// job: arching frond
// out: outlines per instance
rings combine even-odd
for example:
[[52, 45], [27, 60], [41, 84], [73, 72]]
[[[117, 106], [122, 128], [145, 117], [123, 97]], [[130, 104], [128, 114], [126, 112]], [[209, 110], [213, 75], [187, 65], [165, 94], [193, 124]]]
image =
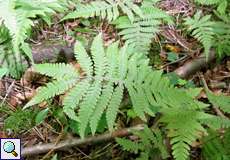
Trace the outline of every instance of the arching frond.
[[93, 1], [87, 4], [77, 4], [76, 11], [69, 14], [63, 18], [63, 20], [77, 18], [83, 17], [85, 18], [98, 16], [102, 18], [106, 18], [109, 21], [115, 20], [120, 14], [119, 11], [120, 8], [124, 14], [125, 13], [128, 17], [129, 17], [130, 21], [134, 21], [134, 18], [135, 14], [141, 17], [143, 16], [141, 9], [131, 0], [126, 0], [116, 1], [110, 0], [107, 0], [103, 1]]

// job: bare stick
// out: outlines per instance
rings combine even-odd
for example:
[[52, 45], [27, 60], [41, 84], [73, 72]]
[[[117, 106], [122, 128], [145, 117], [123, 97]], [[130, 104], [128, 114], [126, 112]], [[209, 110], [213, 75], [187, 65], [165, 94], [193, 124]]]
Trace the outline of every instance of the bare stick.
[[182, 78], [186, 78], [191, 75], [192, 75], [198, 71], [206, 67], [207, 67], [207, 65], [215, 60], [215, 53], [212, 49], [210, 53], [208, 60], [204, 55], [201, 55], [197, 58], [186, 63], [185, 64], [174, 71], [176, 74]]
[[84, 139], [76, 138], [71, 138], [58, 142], [60, 143], [55, 144], [55, 142], [53, 143], [41, 144], [29, 147], [23, 148], [22, 149], [22, 156], [26, 157], [25, 156], [38, 154], [45, 153], [51, 150], [61, 150], [69, 148], [75, 146], [79, 146], [79, 145], [96, 143], [100, 142], [109, 141], [117, 137], [122, 137], [130, 135], [132, 131], [139, 131], [144, 129], [142, 128], [144, 128], [142, 124], [138, 125], [136, 125], [136, 126], [115, 131], [111, 133], [106, 133], [101, 135], [95, 136], [91, 136]]

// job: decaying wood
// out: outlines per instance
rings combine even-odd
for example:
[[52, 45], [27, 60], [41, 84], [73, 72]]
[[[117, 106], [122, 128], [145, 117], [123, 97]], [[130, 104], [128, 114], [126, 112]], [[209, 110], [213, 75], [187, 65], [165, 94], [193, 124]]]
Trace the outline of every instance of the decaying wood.
[[174, 71], [176, 74], [182, 78], [186, 78], [190, 76], [204, 68], [208, 66], [208, 64], [209, 64], [215, 60], [215, 53], [216, 55], [215, 51], [211, 50], [210, 54], [208, 58], [208, 59], [203, 55], [201, 55], [198, 57], [192, 60], [187, 62], [183, 65]]
[[[35, 47], [34, 46], [32, 51], [34, 60], [35, 63], [48, 62], [56, 62], [60, 60], [61, 61], [69, 61], [74, 59], [74, 54], [73, 47], [69, 47], [65, 44], [56, 44], [50, 43], [52, 44], [44, 45], [40, 45]], [[198, 71], [208, 66], [208, 64], [214, 61], [215, 59], [215, 51], [212, 50], [208, 59], [203, 55], [201, 55], [198, 57], [194, 59], [187, 62], [183, 65], [174, 71], [174, 72], [182, 78], [186, 78], [191, 75], [192, 75]]]
[[126, 128], [119, 130], [115, 131], [111, 133], [107, 133], [96, 136], [91, 136], [83, 139], [77, 138], [71, 138], [61, 141], [58, 143], [57, 144], [53, 143], [41, 144], [29, 147], [22, 148], [22, 156], [36, 155], [37, 154], [45, 153], [51, 150], [63, 150], [68, 148], [85, 144], [94, 144], [99, 142], [103, 142], [112, 140], [117, 137], [124, 137], [130, 135], [132, 131], [139, 131], [144, 129], [144, 126], [141, 124], [128, 128]]
[[32, 48], [32, 52], [33, 58], [35, 63], [50, 62], [65, 61], [69, 61], [74, 59], [74, 55], [73, 46], [68, 46], [65, 42], [61, 41], [57, 41], [59, 42], [45, 42], [41, 44], [37, 45], [33, 45]]

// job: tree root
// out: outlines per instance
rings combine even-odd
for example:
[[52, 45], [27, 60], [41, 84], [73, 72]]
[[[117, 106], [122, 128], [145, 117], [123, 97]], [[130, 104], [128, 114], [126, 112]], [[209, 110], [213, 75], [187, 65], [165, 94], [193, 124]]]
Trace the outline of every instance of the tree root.
[[141, 124], [128, 128], [126, 128], [119, 130], [115, 131], [111, 133], [107, 133], [96, 136], [94, 136], [86, 137], [85, 139], [75, 138], [71, 138], [58, 142], [60, 143], [55, 144], [55, 142], [53, 143], [41, 144], [29, 147], [23, 148], [22, 149], [22, 155], [23, 157], [31, 155], [42, 154], [40, 153], [45, 153], [51, 150], [64, 150], [71, 147], [86, 144], [91, 144], [95, 143], [108, 141], [112, 140], [117, 137], [124, 137], [130, 135], [132, 131], [140, 131], [144, 129], [144, 126]]

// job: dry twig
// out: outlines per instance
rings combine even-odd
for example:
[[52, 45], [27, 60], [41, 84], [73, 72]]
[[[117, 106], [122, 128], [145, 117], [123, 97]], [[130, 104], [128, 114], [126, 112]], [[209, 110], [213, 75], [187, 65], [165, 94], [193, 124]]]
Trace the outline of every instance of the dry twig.
[[29, 147], [23, 148], [22, 150], [22, 154], [24, 157], [30, 155], [34, 155], [48, 152], [51, 150], [61, 150], [75, 146], [77, 146], [85, 144], [91, 144], [100, 142], [105, 141], [109, 141], [117, 137], [122, 137], [130, 135], [132, 131], [139, 131], [144, 129], [143, 125], [142, 124], [140, 125], [136, 125], [136, 126], [115, 131], [111, 133], [106, 133], [101, 135], [88, 137], [84, 139], [76, 138], [71, 138], [58, 142], [60, 143], [55, 144], [55, 142], [53, 143], [41, 144]]

